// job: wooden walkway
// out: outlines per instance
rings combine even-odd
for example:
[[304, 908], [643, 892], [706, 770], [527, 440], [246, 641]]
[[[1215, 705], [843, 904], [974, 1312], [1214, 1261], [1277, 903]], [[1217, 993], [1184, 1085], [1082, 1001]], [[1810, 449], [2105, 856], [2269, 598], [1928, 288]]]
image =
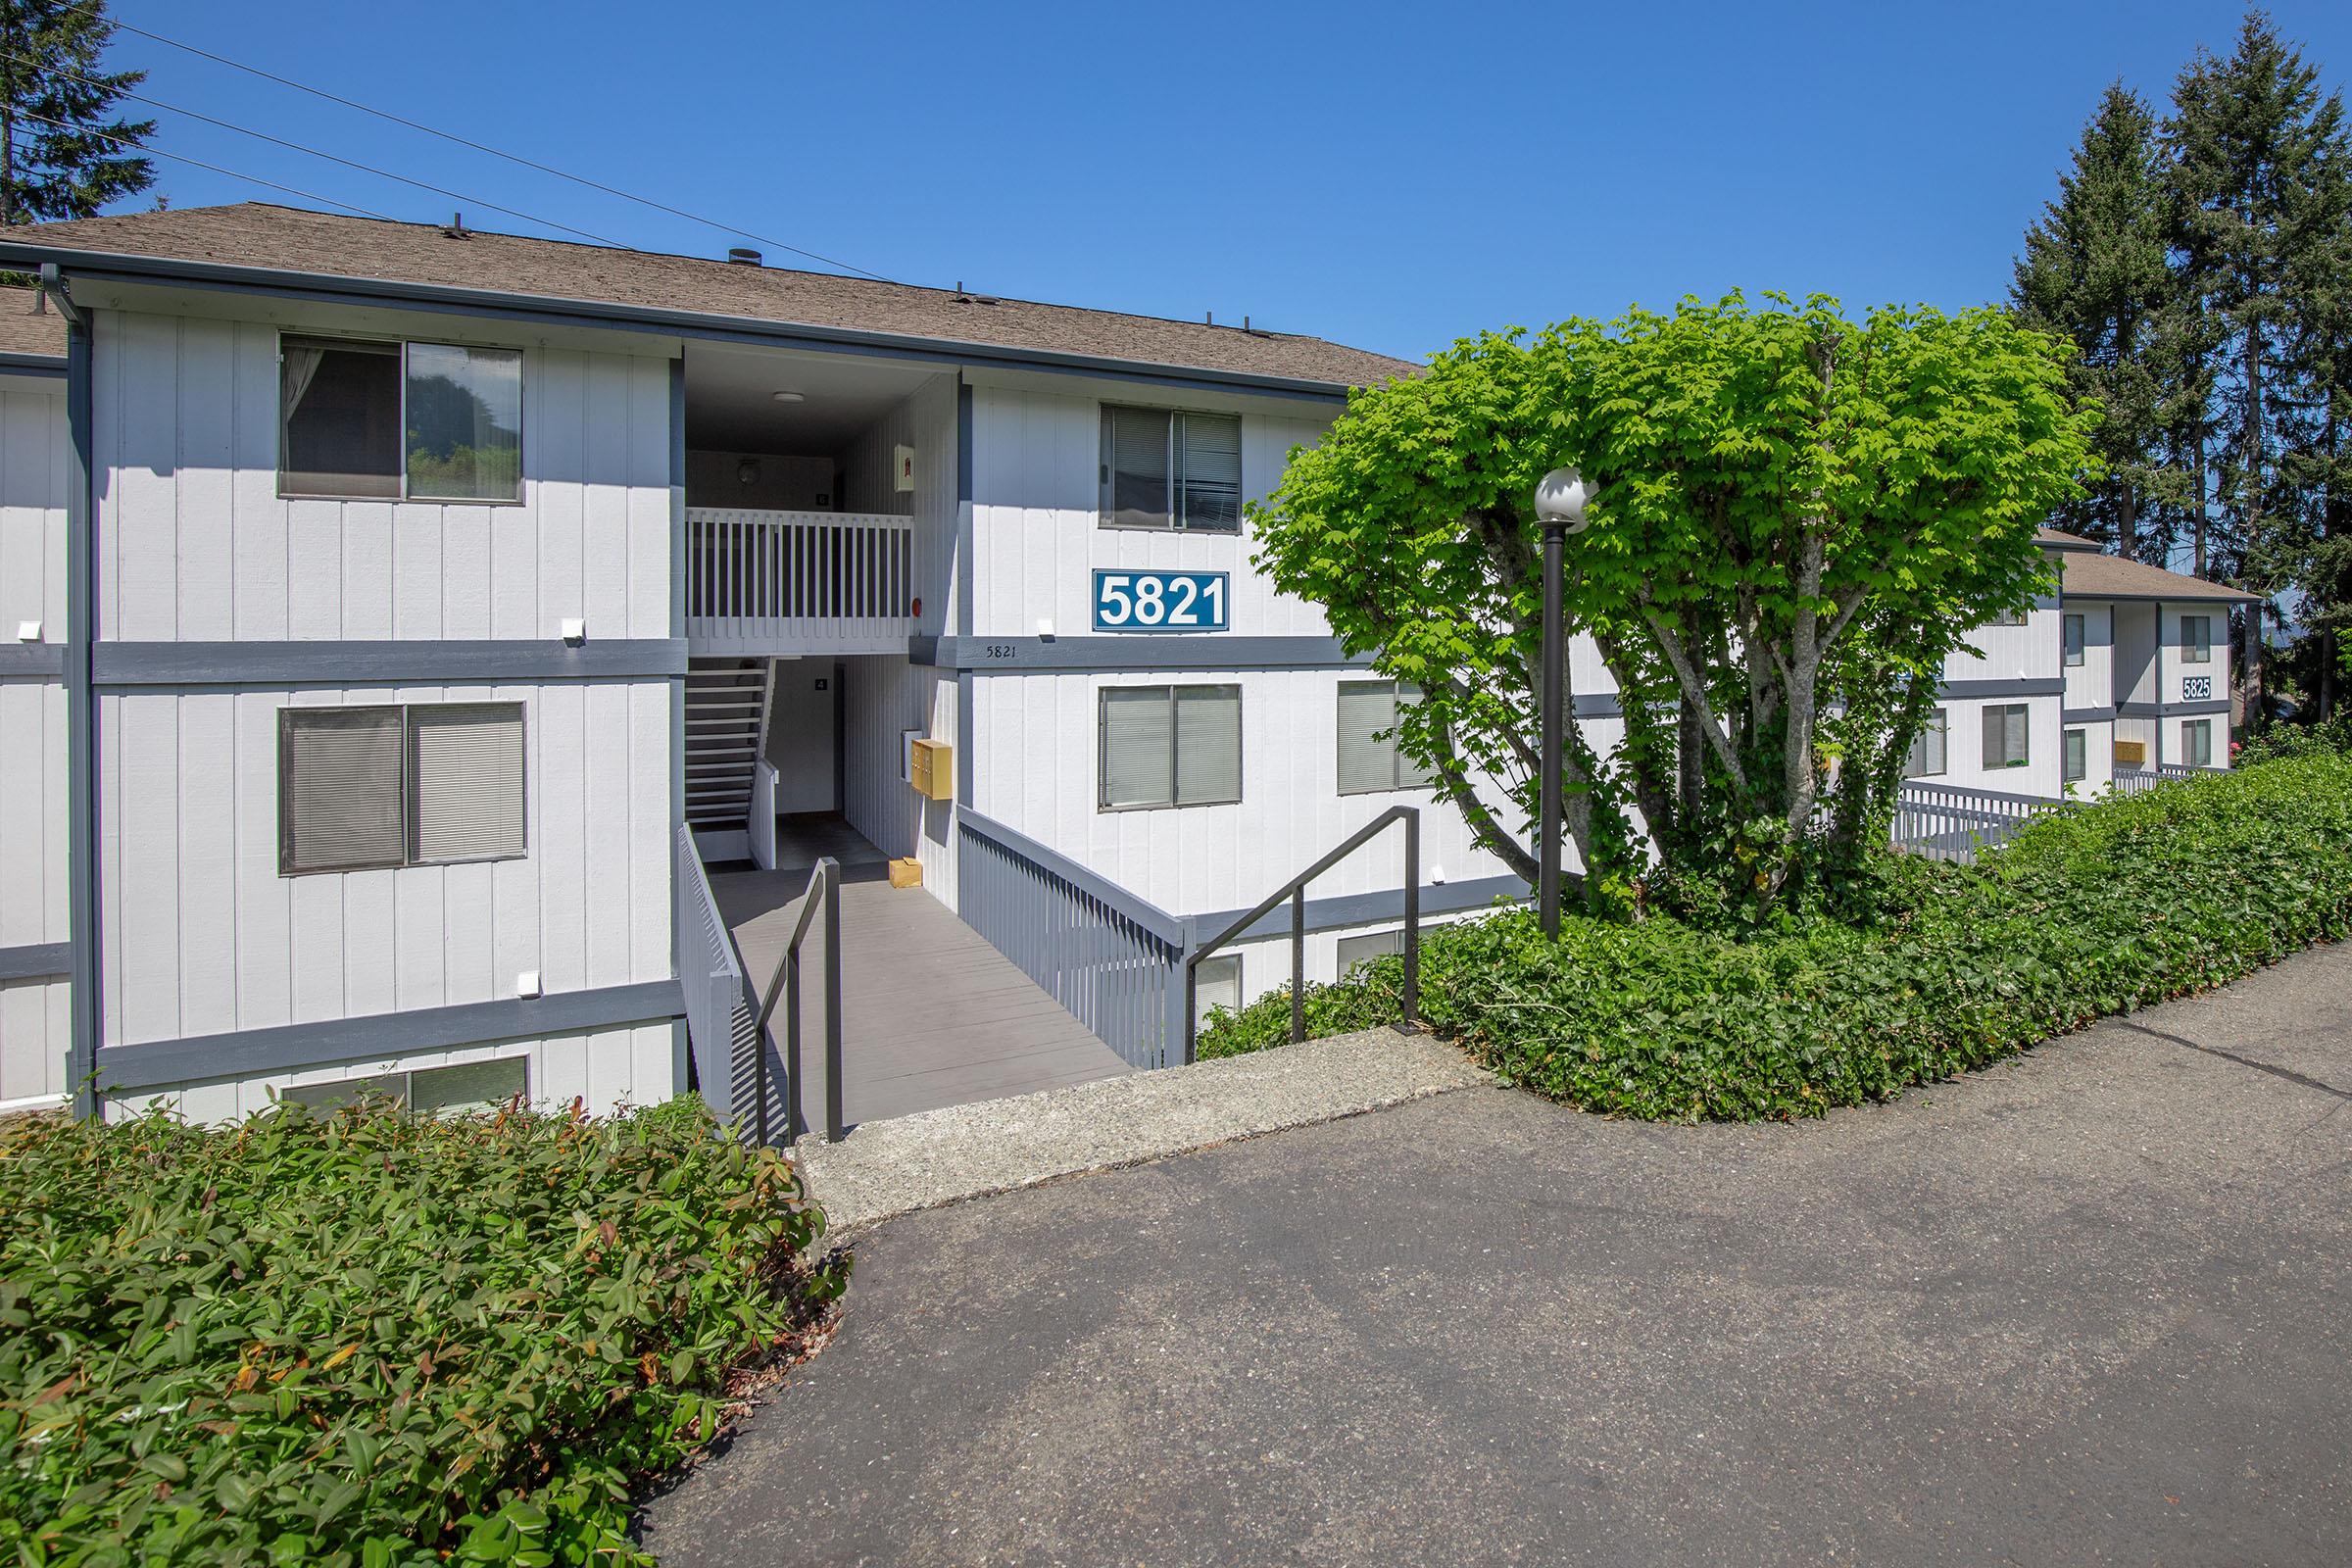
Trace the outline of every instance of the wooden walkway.
[[[788, 817], [779, 842], [779, 870], [715, 872], [709, 879], [756, 987], [764, 988], [799, 913], [799, 900], [816, 858], [830, 854], [842, 863], [844, 1112], [850, 1124], [1093, 1081], [1132, 1071], [1111, 1050], [926, 890], [890, 888], [884, 857], [837, 816]], [[823, 1124], [822, 917], [804, 946], [804, 1117], [815, 1129]], [[770, 1028], [780, 1053], [784, 1020], [779, 1013]]]

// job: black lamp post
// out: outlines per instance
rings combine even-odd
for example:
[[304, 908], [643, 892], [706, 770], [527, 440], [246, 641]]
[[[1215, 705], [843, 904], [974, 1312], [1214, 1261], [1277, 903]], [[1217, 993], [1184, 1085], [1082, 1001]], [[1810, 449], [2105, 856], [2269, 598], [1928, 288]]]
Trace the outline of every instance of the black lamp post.
[[1562, 467], [1547, 473], [1536, 488], [1535, 505], [1543, 535], [1543, 618], [1542, 631], [1539, 867], [1538, 903], [1541, 927], [1546, 938], [1557, 941], [1560, 917], [1562, 801], [1561, 775], [1565, 742], [1566, 650], [1562, 598], [1563, 556], [1566, 538], [1586, 528], [1586, 508], [1594, 491], [1574, 468]]

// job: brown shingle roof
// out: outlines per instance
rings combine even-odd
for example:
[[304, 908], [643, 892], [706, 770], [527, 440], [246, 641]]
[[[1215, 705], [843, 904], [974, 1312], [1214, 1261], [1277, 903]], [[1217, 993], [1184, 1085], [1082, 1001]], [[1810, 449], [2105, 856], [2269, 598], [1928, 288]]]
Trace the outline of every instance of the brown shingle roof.
[[66, 354], [67, 326], [64, 317], [54, 309], [36, 314], [37, 291], [29, 288], [0, 287], [0, 353], [63, 358]]
[[2101, 548], [2097, 542], [2084, 536], [2044, 526], [2037, 531], [2037, 542], [2048, 548], [2064, 551], [2095, 551]]
[[2222, 601], [2231, 603], [2256, 603], [2259, 595], [2104, 553], [2083, 553], [2068, 550], [2061, 556], [2063, 595], [2067, 598], [2117, 598]]
[[448, 238], [440, 225], [374, 220], [257, 203], [40, 223], [6, 234], [5, 244], [162, 258], [702, 314], [1132, 362], [1143, 365], [1352, 386], [1386, 381], [1418, 368], [1407, 362], [1308, 337], [981, 296], [859, 278], [476, 231], [465, 239]]

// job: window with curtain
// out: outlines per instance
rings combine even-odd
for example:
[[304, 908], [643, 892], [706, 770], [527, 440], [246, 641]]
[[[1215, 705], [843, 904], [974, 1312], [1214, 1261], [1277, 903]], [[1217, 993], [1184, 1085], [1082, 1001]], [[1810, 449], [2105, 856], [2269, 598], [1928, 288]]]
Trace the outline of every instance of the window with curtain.
[[1904, 767], [1905, 777], [1940, 776], [1946, 769], [1947, 710], [1938, 707], [1931, 713], [1911, 746]]
[[514, 350], [286, 335], [280, 338], [279, 493], [284, 496], [352, 499], [407, 499], [513, 504], [521, 501], [521, 354]]
[[289, 875], [507, 858], [525, 853], [523, 716], [520, 703], [281, 709], [279, 735], [280, 874]]
[[1408, 682], [1342, 680], [1337, 687], [1337, 757], [1338, 792], [1344, 795], [1424, 787], [1434, 782], [1432, 773], [1397, 748], [1395, 733], [1399, 707], [1420, 701], [1420, 688]]
[[2064, 732], [2063, 782], [2082, 782], [2087, 777], [2087, 735], [2084, 729], [2071, 728]]
[[2201, 663], [2210, 662], [2212, 649], [2210, 617], [2202, 615], [2182, 616], [2180, 623], [2180, 643], [2184, 662]]
[[2182, 727], [2184, 761], [2188, 766], [2207, 767], [2212, 766], [2212, 720], [2201, 719], [2184, 723]]
[[1237, 685], [1104, 687], [1100, 694], [1100, 806], [1106, 809], [1233, 803], [1241, 799], [1241, 688]]
[[2069, 666], [2079, 666], [2084, 662], [2085, 632], [2085, 616], [2082, 613], [2067, 613], [2063, 619], [2063, 662]]
[[1984, 766], [1988, 769], [2026, 766], [2029, 760], [2029, 706], [2024, 704], [1988, 705], [1983, 710], [1984, 742]]
[[1241, 421], [1238, 416], [1103, 405], [1102, 409], [1099, 510], [1102, 524], [1114, 526], [1237, 531], [1241, 514]]

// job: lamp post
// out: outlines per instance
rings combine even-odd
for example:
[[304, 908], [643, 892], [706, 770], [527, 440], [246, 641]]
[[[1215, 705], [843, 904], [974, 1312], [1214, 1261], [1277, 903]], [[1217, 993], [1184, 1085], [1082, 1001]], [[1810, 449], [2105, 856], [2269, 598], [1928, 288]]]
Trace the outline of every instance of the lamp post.
[[1560, 913], [1562, 800], [1561, 775], [1565, 741], [1564, 724], [1566, 639], [1563, 623], [1562, 586], [1564, 540], [1587, 527], [1586, 507], [1595, 492], [1573, 467], [1561, 467], [1546, 473], [1535, 490], [1535, 507], [1543, 534], [1543, 583], [1542, 631], [1539, 866], [1538, 902], [1541, 927], [1547, 940], [1558, 940]]

